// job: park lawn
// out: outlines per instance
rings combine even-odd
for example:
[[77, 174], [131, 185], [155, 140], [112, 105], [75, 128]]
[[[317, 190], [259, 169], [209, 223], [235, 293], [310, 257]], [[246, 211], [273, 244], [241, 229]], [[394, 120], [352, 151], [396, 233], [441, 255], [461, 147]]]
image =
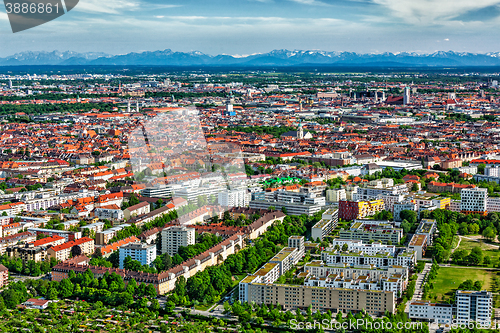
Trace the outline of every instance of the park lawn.
[[492, 278], [500, 273], [500, 271], [485, 269], [464, 268], [454, 267], [440, 267], [437, 275], [435, 279], [431, 281], [434, 285], [434, 287], [429, 293], [426, 298], [428, 300], [437, 300], [439, 301], [449, 299], [457, 289], [461, 283], [469, 279], [473, 281], [482, 281], [483, 285], [482, 289], [490, 291], [491, 287]]
[[214, 304], [215, 303], [211, 303], [206, 305], [199, 304], [201, 305], [195, 305], [195, 309], [198, 310], [202, 311], [206, 311], [211, 308]]
[[[483, 258], [489, 256], [492, 262], [486, 267], [494, 267], [494, 265], [498, 264], [500, 257], [500, 250], [498, 250], [498, 243], [492, 243], [481, 241], [475, 241], [463, 238], [462, 239], [459, 248], [457, 249], [470, 251], [475, 247], [480, 247], [483, 253]], [[495, 245], [494, 249], [491, 245]]]

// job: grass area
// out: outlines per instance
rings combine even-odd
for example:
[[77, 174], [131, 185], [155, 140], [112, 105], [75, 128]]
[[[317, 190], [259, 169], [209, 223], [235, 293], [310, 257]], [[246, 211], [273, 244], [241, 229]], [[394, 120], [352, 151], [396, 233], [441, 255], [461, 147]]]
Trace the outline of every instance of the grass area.
[[434, 301], [435, 300], [439, 301], [449, 299], [457, 289], [461, 283], [469, 279], [473, 281], [480, 280], [483, 284], [482, 290], [486, 290], [491, 291], [491, 287], [492, 279], [499, 275], [500, 271], [485, 269], [462, 268], [456, 267], [440, 267], [436, 279], [430, 281], [434, 286], [425, 299]]
[[488, 241], [484, 241], [481, 237], [476, 241], [462, 237], [459, 248], [456, 250], [465, 250], [470, 251], [473, 247], [478, 247], [482, 250], [483, 254], [483, 258], [489, 256], [491, 260], [491, 264], [484, 267], [494, 267], [499, 263], [500, 257], [500, 250], [498, 249], [499, 243], [493, 243]]
[[458, 237], [460, 236], [455, 235], [453, 238], [451, 249], [454, 249], [457, 245], [458, 243], [460, 238]]
[[476, 241], [474, 240], [462, 237], [462, 241], [460, 243], [459, 249], [471, 250], [471, 249], [475, 247], [479, 247], [483, 250], [486, 250], [499, 252], [498, 248], [500, 245], [499, 243], [493, 242], [488, 241], [481, 238], [478, 238]]
[[493, 307], [496, 308], [500, 308], [500, 295], [494, 295], [493, 298]]
[[215, 303], [210, 303], [212, 304], [203, 305], [199, 304], [201, 305], [196, 305], [195, 308], [196, 310], [205, 311], [206, 311], [211, 308], [214, 304]]

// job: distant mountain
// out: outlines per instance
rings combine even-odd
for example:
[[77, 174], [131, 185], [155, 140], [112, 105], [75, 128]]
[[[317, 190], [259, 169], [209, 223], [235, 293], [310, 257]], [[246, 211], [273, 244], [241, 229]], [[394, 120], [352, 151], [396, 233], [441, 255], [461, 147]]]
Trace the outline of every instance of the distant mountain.
[[213, 56], [196, 51], [187, 53], [174, 51], [168, 49], [161, 51], [151, 51], [139, 53], [132, 53], [121, 55], [112, 55], [96, 52], [83, 53], [69, 52], [23, 52], [4, 58], [0, 58], [0, 66], [47, 65], [84, 65], [101, 66], [105, 65], [114, 66], [216, 66], [246, 66], [250, 67], [271, 66], [321, 65], [346, 66], [376, 66], [383, 67], [388, 66], [395, 67], [399, 66], [422, 67], [444, 67], [489, 66], [500, 66], [500, 52], [481, 54], [449, 51], [447, 52], [441, 51], [429, 54], [424, 54], [404, 52], [399, 53], [363, 54], [348, 52], [333, 52], [298, 50], [293, 51], [287, 50], [275, 50], [267, 53], [244, 56], [219, 55]]
[[0, 66], [38, 65], [54, 65], [75, 64], [82, 60], [84, 65], [89, 61], [97, 59], [112, 56], [105, 53], [99, 52], [78, 53], [69, 51], [63, 52], [56, 51], [50, 52], [36, 52], [28, 51], [26, 52], [18, 53], [5, 58], [0, 58]]

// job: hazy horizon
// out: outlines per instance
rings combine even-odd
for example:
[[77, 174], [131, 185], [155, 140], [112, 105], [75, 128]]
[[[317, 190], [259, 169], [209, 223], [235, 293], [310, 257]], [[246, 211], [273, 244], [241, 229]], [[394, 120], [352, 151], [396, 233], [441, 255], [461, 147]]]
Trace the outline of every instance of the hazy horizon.
[[96, 0], [81, 0], [77, 7], [62, 17], [36, 28], [13, 34], [3, 5], [0, 14], [0, 58], [28, 50], [91, 52], [102, 52], [113, 54], [170, 49], [181, 52], [200, 51], [207, 54], [222, 54], [241, 55], [268, 52], [275, 49], [341, 51], [362, 53], [409, 52], [431, 53], [438, 50], [453, 50], [457, 52], [492, 53], [500, 40], [497, 30], [500, 24], [500, 0], [457, 1], [445, 0], [432, 1], [392, 0], [353, 0], [349, 1], [323, 0], [220, 0], [205, 1], [195, 0], [172, 0], [167, 2], [158, 0], [111, 0], [104, 2]]

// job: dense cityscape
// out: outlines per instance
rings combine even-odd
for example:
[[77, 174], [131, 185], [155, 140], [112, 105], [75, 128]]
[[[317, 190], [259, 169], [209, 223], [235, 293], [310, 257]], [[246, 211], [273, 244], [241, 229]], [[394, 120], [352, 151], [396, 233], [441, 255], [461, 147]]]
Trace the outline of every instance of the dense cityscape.
[[1, 70], [0, 84], [0, 332], [398, 332], [478, 332], [497, 330], [500, 317], [500, 198], [500, 90], [497, 73], [461, 71], [418, 71], [331, 72], [324, 70], [168, 70], [139, 68], [130, 70], [60, 71]]

